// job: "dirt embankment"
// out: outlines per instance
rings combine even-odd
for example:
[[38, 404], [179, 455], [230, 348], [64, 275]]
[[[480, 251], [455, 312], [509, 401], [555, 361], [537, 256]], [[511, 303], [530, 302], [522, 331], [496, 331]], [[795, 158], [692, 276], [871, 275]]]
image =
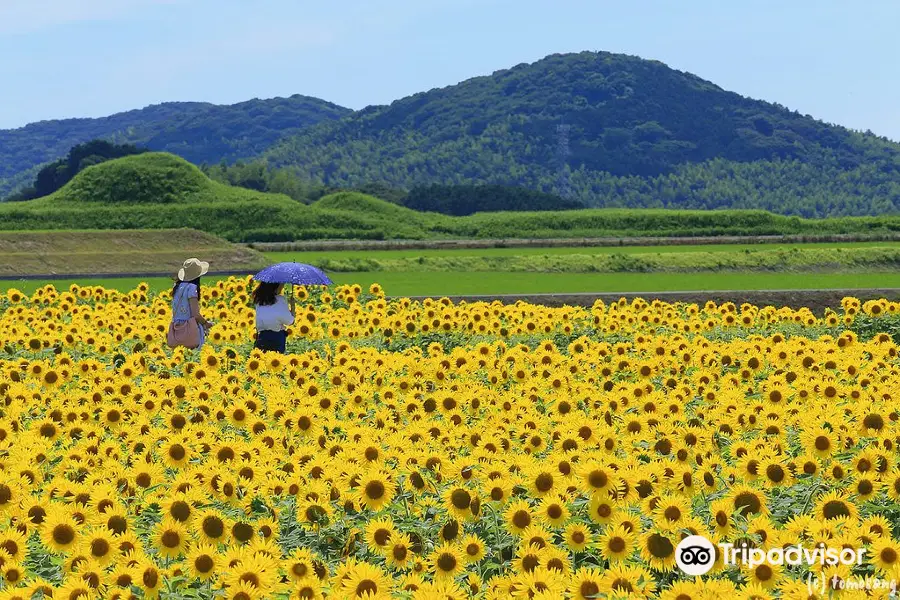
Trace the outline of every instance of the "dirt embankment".
[[[669, 303], [680, 302], [702, 304], [708, 301], [719, 303], [732, 302], [738, 305], [747, 303], [759, 306], [789, 307], [795, 309], [807, 307], [816, 313], [821, 313], [826, 308], [840, 309], [842, 298], [850, 296], [864, 300], [885, 298], [894, 301], [900, 300], [900, 289], [896, 288], [878, 289], [816, 290], [716, 291], [672, 292], [599, 293], [593, 294], [537, 294], [478, 296], [447, 296], [455, 302], [491, 302], [496, 300], [508, 305], [520, 301], [549, 306], [580, 306], [589, 307], [597, 300], [601, 300], [605, 303], [615, 302], [624, 297], [630, 301], [635, 298], [641, 298], [649, 302], [657, 299]], [[415, 301], [425, 297], [413, 297]]]
[[250, 247], [263, 252], [302, 251], [338, 251], [422, 249], [448, 249], [576, 247], [659, 246], [734, 244], [807, 243], [900, 241], [900, 234], [835, 234], [831, 235], [790, 235], [744, 236], [676, 237], [568, 238], [540, 239], [464, 239], [442, 240], [316, 240], [291, 242], [251, 243]]

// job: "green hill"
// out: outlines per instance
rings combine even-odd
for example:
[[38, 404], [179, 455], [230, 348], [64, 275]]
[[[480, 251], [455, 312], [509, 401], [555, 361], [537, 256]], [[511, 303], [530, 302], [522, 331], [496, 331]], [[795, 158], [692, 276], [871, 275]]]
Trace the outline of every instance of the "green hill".
[[291, 97], [249, 101], [227, 106], [204, 103], [167, 103], [96, 119], [73, 119], [39, 122], [17, 129], [0, 131], [0, 197], [31, 182], [41, 165], [63, 157], [73, 146], [95, 139], [104, 139], [120, 143], [138, 144], [152, 150], [161, 150], [177, 154], [196, 164], [215, 163], [253, 157], [267, 149], [281, 137], [322, 121], [340, 118], [352, 111], [319, 99], [296, 95]]
[[257, 192], [212, 181], [195, 166], [181, 158], [167, 153], [148, 153], [121, 158], [88, 167], [57, 192], [41, 199], [0, 204], [0, 230], [118, 230], [191, 228], [223, 237], [232, 242], [259, 242], [316, 239], [378, 239], [543, 238], [813, 234], [852, 233], [882, 233], [900, 231], [900, 217], [870, 217], [812, 220], [777, 215], [762, 211], [694, 211], [601, 209], [531, 212], [496, 212], [457, 216], [417, 211], [353, 191], [330, 194], [307, 206], [284, 195]]
[[[371, 107], [342, 120], [323, 123], [281, 140], [266, 156], [273, 164], [296, 166], [303, 175], [328, 185], [349, 187], [375, 181], [408, 189], [427, 184], [517, 184], [540, 191], [566, 193], [588, 206], [709, 209], [728, 208], [761, 209], [810, 217], [879, 214], [900, 212], [900, 146], [883, 138], [830, 125], [775, 104], [749, 99], [657, 62], [624, 55], [588, 52], [556, 56], [399, 100], [388, 106]], [[559, 125], [568, 125], [568, 155], [561, 154]]]
[[380, 239], [396, 237], [422, 238], [427, 236], [427, 222], [441, 216], [420, 213], [361, 194], [345, 193], [329, 195], [309, 207], [284, 195], [257, 192], [212, 181], [200, 169], [181, 158], [168, 153], [145, 153], [104, 162], [87, 168], [54, 194], [35, 200], [0, 204], [0, 230], [17, 231], [25, 230], [166, 229], [187, 227], [221, 236], [232, 241], [279, 241], [301, 239]]

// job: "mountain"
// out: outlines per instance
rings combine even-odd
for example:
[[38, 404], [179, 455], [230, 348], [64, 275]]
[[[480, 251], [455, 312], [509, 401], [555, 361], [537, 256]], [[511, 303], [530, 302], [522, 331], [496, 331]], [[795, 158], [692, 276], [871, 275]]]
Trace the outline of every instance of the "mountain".
[[0, 130], [0, 197], [32, 181], [37, 171], [42, 165], [62, 157], [74, 146], [95, 139], [104, 139], [120, 143], [136, 144], [150, 149], [175, 153], [194, 163], [215, 163], [253, 157], [265, 151], [282, 136], [291, 134], [322, 121], [336, 119], [349, 114], [351, 110], [314, 98], [296, 95], [288, 98], [249, 101], [227, 106], [204, 103], [167, 103], [95, 119], [72, 119], [38, 122], [18, 129]]
[[342, 120], [325, 122], [285, 137], [264, 155], [271, 164], [295, 166], [303, 176], [331, 186], [355, 186], [375, 182], [408, 189], [429, 184], [489, 184], [518, 185], [575, 199], [590, 207], [714, 208], [750, 208], [811, 217], [880, 214], [900, 212], [900, 145], [881, 137], [827, 124], [779, 105], [742, 97], [689, 73], [674, 70], [659, 62], [602, 52], [559, 55], [398, 100], [388, 106], [370, 107]]

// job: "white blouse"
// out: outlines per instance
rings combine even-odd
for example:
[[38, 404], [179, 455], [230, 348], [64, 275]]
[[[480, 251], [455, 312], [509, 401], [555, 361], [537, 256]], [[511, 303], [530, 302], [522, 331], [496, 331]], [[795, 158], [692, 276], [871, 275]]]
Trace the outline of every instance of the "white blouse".
[[294, 318], [290, 311], [288, 304], [285, 297], [278, 295], [274, 304], [265, 306], [256, 305], [256, 327], [257, 331], [282, 331], [285, 327], [294, 323]]

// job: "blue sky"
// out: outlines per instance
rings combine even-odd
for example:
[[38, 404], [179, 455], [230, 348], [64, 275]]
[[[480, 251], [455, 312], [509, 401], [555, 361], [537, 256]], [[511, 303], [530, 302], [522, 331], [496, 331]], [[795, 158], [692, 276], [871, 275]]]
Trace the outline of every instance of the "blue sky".
[[358, 109], [537, 59], [551, 53], [601, 49], [660, 60], [675, 68], [694, 73], [734, 92], [776, 102], [823, 120], [900, 139], [900, 84], [897, 43], [900, 3], [895, 0], [744, 0], [332, 0], [328, 3], [293, 0], [0, 0], [0, 129], [44, 119], [104, 115], [166, 101], [197, 100], [225, 103], [301, 93]]

